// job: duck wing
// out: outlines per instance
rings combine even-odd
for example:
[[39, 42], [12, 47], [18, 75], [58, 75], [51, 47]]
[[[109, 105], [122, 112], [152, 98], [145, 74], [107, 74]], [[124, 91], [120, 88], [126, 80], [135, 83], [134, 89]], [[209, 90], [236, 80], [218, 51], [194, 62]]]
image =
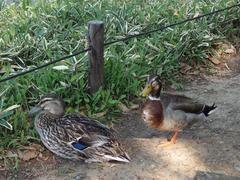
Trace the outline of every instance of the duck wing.
[[207, 116], [211, 113], [210, 112], [216, 108], [215, 104], [209, 106], [205, 104], [199, 103], [198, 101], [194, 100], [191, 98], [181, 95], [167, 94], [168, 93], [161, 95], [161, 101], [163, 105], [165, 108], [170, 106], [172, 110], [180, 110], [186, 113], [190, 113], [197, 114], [204, 113], [206, 117]]
[[106, 126], [95, 120], [86, 117], [80, 116], [77, 114], [72, 114], [64, 116], [64, 122], [65, 130], [69, 140], [68, 144], [73, 147], [73, 149], [79, 152], [85, 156], [90, 161], [98, 162], [99, 161], [110, 161], [110, 160], [114, 161], [129, 162], [130, 159], [126, 152], [123, 149], [121, 145], [118, 141], [116, 137], [116, 133], [110, 129]]
[[98, 140], [102, 140], [106, 141], [108, 139], [116, 139], [116, 134], [113, 130], [108, 128], [108, 127], [93, 119], [88, 118], [77, 114], [68, 114], [70, 115], [66, 115], [62, 118], [57, 121], [60, 127], [64, 128], [65, 132], [65, 136], [67, 136], [67, 139], [71, 140], [72, 139], [76, 140], [77, 139], [81, 140], [84, 143], [90, 145], [94, 142]]

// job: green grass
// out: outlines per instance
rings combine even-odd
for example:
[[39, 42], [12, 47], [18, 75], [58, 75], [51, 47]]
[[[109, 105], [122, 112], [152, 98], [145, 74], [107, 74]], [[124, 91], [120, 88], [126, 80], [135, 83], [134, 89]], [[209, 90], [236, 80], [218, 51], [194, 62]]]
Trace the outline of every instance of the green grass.
[[[213, 16], [168, 29], [162, 32], [152, 34], [142, 38], [117, 43], [105, 48], [105, 72], [104, 87], [92, 96], [85, 92], [87, 73], [87, 53], [83, 54], [30, 74], [2, 83], [0, 87], [0, 112], [13, 105], [20, 105], [13, 114], [4, 119], [14, 126], [12, 131], [0, 126], [0, 147], [16, 148], [36, 140], [37, 135], [33, 127], [33, 122], [27, 116], [28, 111], [38, 100], [40, 95], [50, 92], [55, 92], [62, 95], [69, 107], [67, 112], [83, 111], [88, 115], [93, 117], [95, 113], [108, 111], [106, 117], [101, 119], [107, 123], [114, 113], [118, 113], [117, 104], [121, 101], [126, 103], [138, 96], [145, 81], [146, 75], [153, 72], [160, 74], [163, 78], [170, 82], [175, 82], [182, 62], [194, 66], [207, 63], [205, 59], [211, 52], [211, 46], [214, 42], [235, 32], [237, 28], [232, 21], [224, 24], [224, 21], [239, 18], [239, 9], [235, 9]], [[94, 1], [75, 0], [70, 2], [62, 0], [51, 1], [41, 0], [34, 2], [23, 0], [17, 5], [5, 5], [0, 2], [0, 63], [1, 79], [15, 72], [27, 69], [43, 63], [50, 59], [54, 59], [69, 54], [87, 47], [86, 37], [88, 20], [101, 20], [105, 22], [105, 34], [106, 42], [132, 34], [145, 31], [191, 17], [235, 4], [237, 0], [197, 1], [188, 0], [140, 1], [136, 0], [130, 1], [116, 1], [112, 0]], [[57, 71], [52, 68], [58, 65], [65, 65], [69, 69]]]

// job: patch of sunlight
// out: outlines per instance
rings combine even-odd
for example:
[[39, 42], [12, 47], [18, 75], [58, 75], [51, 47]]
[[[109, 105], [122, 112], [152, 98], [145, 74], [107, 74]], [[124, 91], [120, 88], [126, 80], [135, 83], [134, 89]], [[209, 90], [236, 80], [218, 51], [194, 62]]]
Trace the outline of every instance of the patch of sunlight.
[[163, 162], [164, 160], [168, 165], [169, 170], [181, 172], [187, 172], [193, 176], [195, 175], [196, 171], [200, 171], [198, 170], [205, 171], [209, 169], [205, 166], [203, 158], [206, 150], [205, 149], [200, 147], [201, 146], [195, 147], [194, 147], [192, 143], [187, 140], [182, 140], [173, 145], [168, 146], [170, 147], [161, 148], [163, 154], [162, 158]]

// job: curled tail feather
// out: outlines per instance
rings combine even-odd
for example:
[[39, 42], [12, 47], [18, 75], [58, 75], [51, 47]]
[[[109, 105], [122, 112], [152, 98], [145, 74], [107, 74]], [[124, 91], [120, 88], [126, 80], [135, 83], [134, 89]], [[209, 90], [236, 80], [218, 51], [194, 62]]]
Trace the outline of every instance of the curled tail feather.
[[212, 106], [205, 105], [202, 112], [203, 112], [206, 117], [210, 115], [217, 107], [215, 104], [214, 102]]

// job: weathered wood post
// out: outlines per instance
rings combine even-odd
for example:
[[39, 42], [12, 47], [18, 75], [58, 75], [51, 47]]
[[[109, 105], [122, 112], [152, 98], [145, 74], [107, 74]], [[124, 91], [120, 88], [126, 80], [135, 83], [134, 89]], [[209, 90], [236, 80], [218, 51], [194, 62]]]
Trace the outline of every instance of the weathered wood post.
[[89, 63], [88, 86], [88, 90], [91, 94], [92, 93], [96, 92], [103, 84], [103, 79], [104, 59], [104, 23], [101, 21], [90, 21], [88, 24], [88, 39], [89, 47], [91, 47], [91, 51], [88, 51]]

